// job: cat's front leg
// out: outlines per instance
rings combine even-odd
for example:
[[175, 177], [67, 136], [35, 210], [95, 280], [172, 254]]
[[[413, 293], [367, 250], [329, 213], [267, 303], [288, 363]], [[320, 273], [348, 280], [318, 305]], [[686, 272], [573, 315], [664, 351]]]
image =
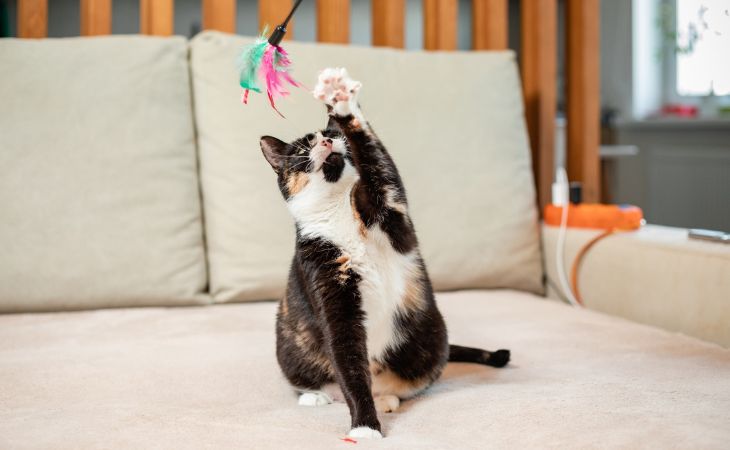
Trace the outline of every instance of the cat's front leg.
[[346, 138], [352, 160], [360, 176], [360, 180], [353, 191], [353, 198], [360, 217], [368, 228], [375, 224], [380, 224], [387, 229], [395, 248], [400, 252], [405, 253], [413, 249], [416, 244], [415, 234], [408, 217], [405, 191], [397, 169], [387, 150], [361, 112], [358, 101], [361, 83], [350, 78], [345, 69], [325, 69], [320, 74], [318, 82], [313, 94], [327, 105], [330, 119], [327, 127], [338, 129]]
[[381, 430], [371, 390], [371, 378], [368, 360], [364, 314], [358, 285], [359, 277], [349, 264], [349, 257], [332, 244], [322, 239], [312, 239], [300, 243], [301, 264], [302, 272], [307, 278], [307, 283], [323, 337], [323, 346], [334, 370], [335, 379], [349, 408], [351, 417], [351, 426], [350, 437], [382, 437]]
[[366, 437], [381, 438], [381, 429], [371, 391], [371, 383], [368, 362], [363, 312], [360, 307], [357, 287], [354, 283], [350, 286], [346, 285], [335, 288], [338, 292], [322, 302], [321, 310], [327, 324], [324, 328], [325, 341], [335, 370], [335, 376], [350, 411], [351, 419], [351, 430], [348, 436], [362, 438]]

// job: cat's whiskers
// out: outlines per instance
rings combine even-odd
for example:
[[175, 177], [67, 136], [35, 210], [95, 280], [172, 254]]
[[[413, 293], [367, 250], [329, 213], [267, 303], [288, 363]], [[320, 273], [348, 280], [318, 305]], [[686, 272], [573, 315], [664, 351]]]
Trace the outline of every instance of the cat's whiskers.
[[311, 150], [310, 148], [307, 148], [302, 144], [293, 143], [292, 145], [298, 150], [302, 152], [307, 152]]
[[299, 167], [304, 164], [308, 164], [312, 162], [308, 159], [307, 160], [298, 162], [289, 168], [291, 170], [295, 169]]

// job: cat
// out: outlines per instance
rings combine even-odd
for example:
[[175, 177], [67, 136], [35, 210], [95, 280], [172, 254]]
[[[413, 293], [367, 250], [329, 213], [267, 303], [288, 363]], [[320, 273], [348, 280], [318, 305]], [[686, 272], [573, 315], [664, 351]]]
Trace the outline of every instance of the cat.
[[497, 367], [504, 367], [511, 357], [508, 350], [488, 351], [448, 344], [445, 324], [435, 302], [432, 288], [409, 213], [405, 190], [396, 166], [385, 148], [363, 116], [357, 100], [362, 84], [349, 78], [346, 70], [330, 68], [320, 73], [314, 96], [326, 104], [329, 120], [325, 129], [288, 143], [270, 136], [261, 137], [260, 144], [263, 154], [276, 173], [279, 188], [296, 223], [296, 248], [290, 270], [286, 294], [280, 302], [277, 317], [277, 359], [286, 378], [300, 392], [299, 405], [318, 405], [344, 400], [350, 409], [351, 429], [348, 436], [355, 438], [379, 438], [383, 435], [377, 413], [397, 410], [401, 401], [417, 395], [438, 379], [448, 361], [472, 362]]

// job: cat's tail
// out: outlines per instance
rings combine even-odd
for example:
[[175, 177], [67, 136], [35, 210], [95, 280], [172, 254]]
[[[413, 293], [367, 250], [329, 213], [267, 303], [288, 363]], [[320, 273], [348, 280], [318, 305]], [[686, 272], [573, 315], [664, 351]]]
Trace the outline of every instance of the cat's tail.
[[481, 364], [500, 368], [506, 366], [510, 359], [510, 351], [508, 350], [502, 349], [492, 352], [481, 349], [466, 347], [455, 345], [449, 345], [449, 362], [464, 362]]

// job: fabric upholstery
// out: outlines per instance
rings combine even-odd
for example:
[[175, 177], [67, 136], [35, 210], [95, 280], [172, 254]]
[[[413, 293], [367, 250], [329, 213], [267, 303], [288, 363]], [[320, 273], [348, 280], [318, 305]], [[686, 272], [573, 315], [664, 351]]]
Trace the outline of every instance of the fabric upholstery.
[[494, 291], [440, 294], [439, 303], [450, 331], [450, 342], [466, 345], [512, 349], [512, 362], [505, 370], [466, 364], [450, 364], [442, 378], [420, 398], [404, 402], [399, 412], [381, 415], [386, 439], [373, 443], [360, 440], [356, 446], [339, 440], [348, 431], [349, 419], [345, 404], [302, 408], [280, 373], [275, 358], [273, 302], [184, 308], [151, 308], [0, 316], [0, 448], [133, 448], [213, 448], [270, 449], [377, 448], [391, 449], [576, 448], [683, 448], [726, 449], [730, 434], [730, 352], [712, 344], [586, 310], [575, 309], [525, 293]]
[[[730, 245], [690, 240], [685, 229], [649, 225], [635, 232], [616, 234], [599, 241], [584, 257], [579, 270], [579, 288], [586, 305], [590, 308], [644, 323], [683, 333], [730, 347]], [[576, 254], [583, 245], [599, 232], [592, 230], [571, 229], [567, 232], [565, 265], [568, 274]], [[555, 256], [558, 228], [545, 226], [543, 230], [547, 274], [553, 285], [558, 282]]]
[[[530, 161], [514, 54], [510, 52], [405, 52], [395, 50], [287, 42], [287, 48], [295, 64], [295, 76], [310, 89], [320, 69], [330, 66], [347, 67], [353, 77], [363, 82], [361, 103], [366, 116], [388, 148], [402, 173], [425, 261], [437, 289], [507, 287], [541, 293], [542, 272]], [[211, 291], [216, 301], [271, 299], [281, 297], [294, 244], [294, 228], [276, 184], [274, 174], [260, 153], [259, 137], [268, 134], [288, 141], [326, 126], [324, 107], [305, 89], [294, 89], [290, 99], [278, 102], [285, 119], [280, 118], [269, 106], [265, 95], [251, 94], [249, 105], [241, 106], [235, 58], [252, 39], [208, 31], [192, 39], [191, 58], [210, 271]]]
[[0, 39], [0, 95], [3, 110], [0, 123], [0, 311], [29, 311], [123, 306], [189, 304], [205, 301], [203, 293], [207, 282], [186, 43], [183, 38], [107, 37], [35, 40]]

